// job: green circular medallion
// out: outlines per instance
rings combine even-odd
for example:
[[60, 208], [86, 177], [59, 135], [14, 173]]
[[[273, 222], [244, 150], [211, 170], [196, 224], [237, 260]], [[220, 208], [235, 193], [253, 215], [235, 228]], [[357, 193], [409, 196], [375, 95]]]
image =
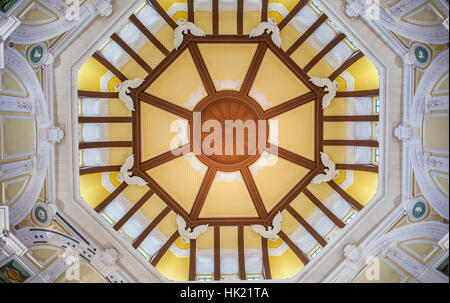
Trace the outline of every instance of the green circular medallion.
[[412, 213], [413, 217], [418, 218], [416, 219], [422, 218], [425, 214], [427, 210], [427, 208], [424, 202], [420, 201], [419, 201], [415, 203], [412, 209]]
[[425, 47], [421, 46], [417, 46], [414, 51], [414, 54], [416, 59], [419, 63], [424, 64], [428, 62], [429, 58], [429, 53], [427, 49]]
[[48, 215], [46, 209], [41, 206], [37, 206], [35, 209], [35, 217], [39, 222], [40, 223], [45, 224], [48, 220]]
[[41, 61], [44, 54], [44, 50], [42, 46], [38, 45], [34, 47], [30, 50], [30, 60], [34, 63], [38, 63]]

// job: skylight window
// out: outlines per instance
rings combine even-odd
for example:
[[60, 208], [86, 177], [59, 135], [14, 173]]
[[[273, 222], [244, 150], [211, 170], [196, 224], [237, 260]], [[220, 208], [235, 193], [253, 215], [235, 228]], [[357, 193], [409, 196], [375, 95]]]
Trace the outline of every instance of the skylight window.
[[119, 37], [130, 46], [133, 46], [142, 34], [139, 30], [133, 23], [129, 22], [118, 34]]
[[125, 54], [124, 50], [116, 43], [114, 41], [110, 41], [101, 51], [101, 53], [109, 62], [113, 64], [117, 63], [121, 56]]
[[158, 19], [160, 18], [157, 12], [150, 6], [145, 6], [136, 16], [147, 28], [151, 28]]

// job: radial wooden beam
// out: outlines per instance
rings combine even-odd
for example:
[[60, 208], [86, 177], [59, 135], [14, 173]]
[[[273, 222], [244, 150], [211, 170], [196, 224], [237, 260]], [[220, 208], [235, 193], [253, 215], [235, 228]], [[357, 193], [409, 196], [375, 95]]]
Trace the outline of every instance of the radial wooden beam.
[[355, 97], [370, 97], [379, 96], [379, 89], [372, 89], [374, 90], [369, 90], [353, 91], [349, 91], [337, 92], [336, 94], [336, 98]]
[[128, 185], [124, 182], [123, 182], [109, 195], [99, 204], [93, 209], [98, 213], [100, 212], [112, 202], [119, 194], [123, 192]]
[[343, 170], [348, 170], [363, 171], [367, 172], [378, 173], [378, 167], [377, 165], [367, 164], [336, 164], [336, 169]]
[[266, 219], [267, 217], [267, 212], [255, 182], [251, 173], [248, 167], [243, 167], [245, 168], [241, 168], [241, 173], [245, 184], [248, 190], [256, 210], [258, 214], [261, 219]]
[[121, 167], [122, 166], [118, 165], [116, 166], [105, 166], [87, 167], [81, 167], [80, 170], [80, 176], [83, 175], [98, 173], [106, 172], [110, 172], [119, 171]]
[[335, 215], [319, 200], [306, 188], [302, 191], [308, 199], [316, 205], [316, 207], [320, 209], [334, 224], [340, 228], [341, 228], [345, 227], [345, 223], [341, 220]]
[[329, 76], [329, 78], [332, 82], [334, 80], [341, 74], [351, 66], [359, 60], [364, 57], [364, 54], [359, 50], [355, 52], [340, 66], [340, 67]]
[[142, 101], [151, 105], [159, 108], [176, 115], [183, 118], [188, 119], [192, 119], [193, 114], [192, 113], [192, 112], [182, 107], [169, 102], [152, 95], [145, 93], [140, 93], [138, 98]]
[[304, 72], [307, 73], [326, 55], [338, 44], [343, 40], [345, 39], [346, 35], [342, 33], [340, 33], [311, 60], [303, 69]]
[[194, 227], [200, 225], [207, 224], [211, 226], [249, 226], [255, 224], [263, 225], [267, 225], [267, 222], [261, 219], [254, 217], [248, 217], [226, 218], [216, 218], [212, 217], [210, 218], [199, 218], [194, 221], [192, 221], [192, 227]]
[[158, 49], [160, 51], [166, 56], [167, 56], [171, 53], [145, 26], [134, 14], [132, 14], [129, 19], [147, 38], [147, 39], [155, 45]]
[[309, 224], [294, 208], [289, 205], [286, 208], [287, 211], [304, 227], [307, 232], [311, 234], [318, 243], [323, 247], [327, 244], [327, 241]]
[[176, 23], [166, 12], [160, 5], [158, 2], [158, 0], [147, 0], [147, 1], [155, 10], [166, 22], [168, 24], [174, 29], [178, 26]]
[[219, 0], [213, 0], [213, 9], [212, 7], [213, 13], [213, 35], [215, 35], [215, 36], [219, 35]]
[[324, 122], [374, 122], [379, 121], [379, 115], [353, 115], [351, 116], [324, 116], [323, 119]]
[[143, 162], [139, 167], [142, 171], [146, 171], [148, 170], [156, 167], [173, 160], [185, 154], [190, 152], [191, 148], [191, 144], [187, 144], [185, 145], [172, 151], [170, 151]]
[[129, 79], [123, 74], [99, 52], [97, 51], [91, 56], [100, 63], [106, 68], [110, 71], [123, 82]]
[[299, 0], [295, 7], [291, 10], [285, 18], [283, 18], [283, 19], [278, 26], [281, 31], [297, 14], [309, 1], [310, 0]]
[[153, 70], [133, 49], [115, 33], [111, 35], [111, 39], [119, 45], [126, 53], [144, 69], [147, 73], [151, 73]]
[[132, 141], [109, 141], [107, 142], [83, 142], [79, 143], [79, 149], [83, 149], [102, 148], [121, 147], [132, 147]]
[[294, 43], [285, 53], [289, 56], [293, 54], [313, 33], [329, 18], [324, 14], [322, 14], [309, 29], [304, 32]]
[[190, 249], [189, 268], [189, 281], [195, 281], [196, 275], [196, 239], [191, 239], [190, 242]]
[[193, 23], [195, 22], [194, 19], [194, 0], [187, 0], [188, 16], [188, 21]]
[[261, 237], [262, 258], [264, 271], [264, 278], [267, 280], [272, 279], [270, 267], [268, 249], [268, 242], [267, 238]]
[[374, 147], [378, 147], [379, 145], [378, 141], [372, 140], [324, 140], [322, 145], [329, 146], [359, 146]]
[[345, 200], [355, 209], [359, 211], [362, 210], [362, 209], [364, 206], [351, 196], [337, 184], [332, 180], [327, 183], [330, 185], [331, 189], [332, 188]]
[[220, 227], [218, 226], [214, 226], [214, 280], [221, 280], [220, 257]]
[[137, 237], [133, 243], [133, 248], [138, 248], [151, 232], [164, 218], [171, 210], [170, 207], [167, 207], [152, 221], [151, 222], [143, 232]]
[[266, 151], [272, 154], [296, 164], [310, 169], [315, 169], [317, 166], [316, 162], [313, 161], [303, 157], [295, 153], [289, 151], [283, 148], [273, 145], [269, 145], [266, 147]]
[[269, 0], [262, 0], [261, 18], [261, 22], [267, 22], [268, 14], [268, 6]]
[[197, 219], [200, 214], [202, 208], [212, 184], [216, 174], [216, 169], [210, 167], [207, 172], [205, 176], [198, 192], [190, 214], [190, 218], [193, 220]]
[[278, 234], [280, 237], [288, 246], [294, 253], [305, 266], [309, 261], [309, 260], [307, 257], [300, 248], [298, 248], [296, 244], [282, 231], [281, 230]]
[[313, 91], [288, 101], [284, 102], [281, 104], [273, 107], [265, 111], [265, 115], [266, 119], [270, 119], [275, 117], [288, 111], [292, 110], [296, 108], [312, 101], [316, 100], [318, 97], [316, 92]]
[[258, 47], [256, 51], [245, 78], [241, 87], [241, 93], [245, 95], [248, 95], [255, 79], [265, 54], [267, 48], [267, 44], [265, 43], [259, 43]]
[[93, 117], [79, 116], [78, 119], [78, 123], [131, 123], [132, 121], [132, 117]]
[[241, 280], [246, 280], [245, 257], [245, 253], [244, 250], [245, 246], [244, 241], [244, 227], [242, 226], [238, 226], [238, 256], [239, 272], [239, 276]]
[[209, 73], [205, 63], [202, 57], [199, 49], [196, 43], [189, 43], [188, 47], [198, 72], [201, 79], [204, 87], [208, 95], [212, 96], [216, 92], [214, 83]]
[[117, 92], [100, 92], [92, 91], [78, 90], [78, 97], [83, 98], [101, 98], [106, 99], [119, 98], [119, 93]]
[[156, 266], [167, 251], [170, 247], [176, 240], [179, 236], [179, 235], [178, 231], [175, 231], [172, 235], [160, 249], [153, 258], [152, 257], [151, 264], [154, 266]]
[[139, 199], [127, 213], [116, 223], [113, 227], [116, 231], [120, 229], [145, 203], [149, 200], [154, 193], [150, 188], [144, 195], [141, 199]]
[[243, 20], [244, 4], [244, 0], [237, 0], [237, 35], [243, 35]]

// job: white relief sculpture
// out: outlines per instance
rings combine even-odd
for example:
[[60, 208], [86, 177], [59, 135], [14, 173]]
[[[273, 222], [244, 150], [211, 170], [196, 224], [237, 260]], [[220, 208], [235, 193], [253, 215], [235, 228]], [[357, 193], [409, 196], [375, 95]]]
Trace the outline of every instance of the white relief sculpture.
[[134, 155], [130, 155], [122, 166], [121, 165], [120, 171], [116, 179], [120, 182], [124, 182], [130, 185], [145, 186], [148, 182], [141, 178], [136, 176], [131, 177], [132, 173], [128, 171], [133, 167], [134, 163]]
[[322, 78], [314, 77], [309, 80], [313, 83], [313, 84], [319, 87], [325, 87], [324, 91], [328, 93], [323, 96], [322, 103], [322, 109], [324, 109], [328, 107], [333, 99], [335, 98], [337, 90], [339, 89], [339, 83], [336, 81], [331, 81], [331, 80], [327, 78]]
[[281, 230], [282, 215], [279, 211], [275, 216], [272, 222], [272, 226], [271, 227], [269, 226], [266, 230], [266, 227], [262, 225], [251, 225], [252, 229], [263, 237], [268, 239], [272, 241], [276, 241], [278, 238], [278, 234]]
[[185, 229], [187, 225], [185, 220], [179, 215], [178, 214], [176, 221], [178, 227], [178, 231], [180, 235], [181, 239], [184, 243], [189, 243], [190, 241], [191, 240], [196, 239], [203, 233], [207, 230], [209, 225], [208, 224], [204, 225], [200, 225], [194, 228], [194, 229], [189, 228]]
[[414, 137], [414, 128], [408, 127], [401, 125], [398, 126], [398, 127], [394, 129], [394, 134], [399, 140], [404, 141], [408, 140]]
[[41, 136], [41, 138], [43, 141], [47, 141], [51, 143], [59, 143], [64, 137], [64, 131], [60, 129], [61, 128], [55, 126], [51, 126], [43, 130], [43, 132]]
[[120, 99], [125, 105], [129, 110], [134, 111], [134, 105], [133, 101], [129, 95], [128, 95], [131, 91], [130, 92], [130, 88], [136, 88], [140, 86], [144, 80], [142, 79], [137, 78], [133, 80], [127, 80], [121, 83], [116, 84], [115, 87], [115, 91], [119, 93], [119, 97]]
[[334, 162], [332, 161], [326, 153], [322, 152], [321, 153], [321, 160], [323, 164], [327, 168], [324, 170], [325, 174], [320, 174], [316, 176], [312, 179], [311, 183], [316, 184], [318, 184], [331, 181], [332, 180], [339, 177], [339, 175], [340, 175], [338, 170], [336, 170], [336, 166]]
[[104, 16], [106, 17], [111, 15], [112, 13], [112, 7], [111, 0], [94, 0], [93, 2], [93, 6], [94, 6], [96, 11], [100, 16]]
[[174, 44], [174, 48], [177, 50], [182, 43], [184, 38], [184, 34], [188, 34], [189, 32], [193, 35], [202, 37], [206, 35], [204, 31], [200, 28], [195, 25], [194, 23], [190, 22], [183, 18], [181, 18], [177, 21], [178, 27], [175, 29], [174, 34], [174, 38], [173, 42]]
[[215, 85], [218, 90], [239, 90], [240, 87], [242, 83], [242, 81], [240, 80], [235, 81], [231, 80], [224, 80], [222, 81], [214, 80]]
[[280, 34], [280, 31], [277, 25], [279, 25], [278, 24], [275, 18], [270, 18], [269, 17], [268, 22], [264, 22], [260, 23], [257, 27], [252, 30], [249, 35], [250, 38], [260, 36], [265, 33], [266, 29], [268, 34], [272, 33], [271, 38], [274, 44], [279, 48], [281, 47], [282, 41]]
[[250, 96], [251, 96], [260, 104], [263, 109], [267, 109], [273, 106], [273, 104], [267, 100], [267, 99], [264, 93], [257, 90], [255, 86], [251, 89]]
[[224, 173], [226, 172], [218, 172], [216, 178], [215, 177], [215, 182], [223, 182], [227, 183], [238, 182], [243, 182], [240, 172]]
[[205, 97], [207, 96], [206, 90], [205, 90], [203, 86], [199, 86], [199, 87], [198, 91], [193, 93], [189, 98], [188, 102], [187, 102], [182, 105], [192, 110], [192, 109], [196, 108], [195, 107], [198, 103], [201, 100]]

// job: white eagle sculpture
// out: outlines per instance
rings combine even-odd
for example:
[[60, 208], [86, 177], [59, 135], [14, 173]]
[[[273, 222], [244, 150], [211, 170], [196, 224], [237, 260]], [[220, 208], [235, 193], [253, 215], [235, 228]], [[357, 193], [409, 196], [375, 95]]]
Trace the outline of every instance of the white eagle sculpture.
[[134, 163], [134, 155], [130, 155], [126, 160], [124, 164], [121, 166], [120, 171], [116, 179], [120, 182], [124, 182], [130, 185], [145, 186], [148, 182], [141, 178], [136, 176], [131, 177], [132, 173], [128, 171], [133, 167]]
[[275, 45], [279, 48], [281, 47], [282, 41], [280, 34], [280, 30], [279, 30], [277, 22], [275, 18], [270, 18], [269, 17], [268, 22], [262, 22], [255, 28], [250, 32], [249, 37], [257, 37], [263, 34], [267, 29], [267, 33], [272, 33], [271, 38]]
[[281, 230], [281, 226], [282, 218], [281, 212], [278, 212], [275, 216], [272, 222], [272, 227], [268, 227], [266, 230], [266, 227], [262, 225], [251, 225], [252, 229], [257, 233], [261, 235], [262, 237], [267, 238], [272, 241], [276, 241], [278, 238], [278, 234]]
[[115, 87], [115, 91], [120, 93], [119, 94], [119, 98], [125, 105], [129, 110], [134, 111], [134, 105], [133, 101], [129, 95], [128, 95], [131, 91], [130, 92], [130, 88], [136, 88], [140, 86], [144, 80], [142, 79], [137, 78], [133, 80], [127, 80], [121, 83], [116, 84]]
[[200, 36], [202, 37], [206, 35], [204, 31], [200, 28], [195, 25], [194, 23], [190, 22], [183, 18], [181, 18], [177, 21], [178, 27], [175, 29], [174, 34], [174, 38], [173, 42], [174, 44], [174, 48], [177, 50], [182, 43], [184, 38], [183, 34], [188, 34], [188, 32], [195, 36]]
[[318, 184], [331, 181], [331, 180], [336, 178], [339, 177], [339, 172], [340, 171], [336, 170], [336, 166], [334, 162], [330, 160], [329, 156], [325, 153], [321, 152], [321, 160], [323, 164], [327, 168], [324, 170], [325, 174], [320, 174], [316, 176], [312, 179], [311, 183], [316, 184]]
[[189, 243], [191, 239], [197, 239], [200, 235], [206, 231], [209, 225], [208, 224], [204, 225], [200, 225], [196, 227], [193, 230], [190, 228], [185, 229], [187, 225], [185, 220], [179, 215], [178, 214], [176, 221], [178, 228], [178, 233], [180, 234], [181, 240], [185, 243]]
[[327, 78], [322, 78], [314, 77], [309, 80], [309, 81], [313, 83], [315, 85], [319, 87], [325, 87], [325, 92], [327, 92], [328, 93], [323, 96], [322, 105], [322, 109], [326, 108], [330, 105], [332, 100], [336, 97], [336, 93], [339, 88], [339, 83], [336, 81], [331, 81], [331, 80]]

